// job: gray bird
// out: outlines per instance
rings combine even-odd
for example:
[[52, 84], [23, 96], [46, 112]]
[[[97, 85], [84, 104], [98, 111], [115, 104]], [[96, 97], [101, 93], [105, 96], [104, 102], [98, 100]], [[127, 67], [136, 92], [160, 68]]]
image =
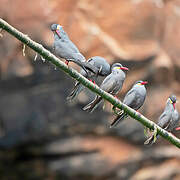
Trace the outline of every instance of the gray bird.
[[67, 66], [70, 61], [71, 61], [77, 64], [83, 68], [86, 73], [87, 73], [87, 69], [88, 70], [96, 74], [98, 73], [98, 69], [87, 62], [86, 61], [85, 57], [81, 54], [76, 46], [69, 38], [67, 34], [63, 29], [63, 27], [57, 24], [52, 24], [51, 27], [51, 29], [54, 34], [54, 42], [53, 49], [54, 49], [57, 56], [66, 60], [66, 62]]
[[[168, 99], [164, 110], [160, 117], [159, 118], [157, 125], [166, 130], [170, 129], [168, 130], [174, 129], [174, 125], [170, 123], [174, 123], [174, 119], [175, 120], [177, 115], [175, 111], [175, 113], [174, 115], [176, 101], [176, 97], [175, 95], [171, 95]], [[152, 145], [154, 142], [155, 144], [156, 138], [159, 138], [159, 136], [156, 137], [157, 133], [157, 129], [155, 129], [151, 136], [143, 143], [146, 145]]]
[[[95, 82], [97, 78], [103, 76], [101, 77], [106, 76], [109, 74], [110, 74], [110, 66], [108, 62], [103, 58], [99, 56], [95, 56], [90, 58], [86, 61], [89, 63], [93, 66], [94, 66], [98, 69], [98, 73], [96, 76], [94, 73], [88, 72], [89, 76], [87, 77], [87, 73], [82, 69], [81, 68], [80, 74], [89, 79], [92, 81], [93, 79], [94, 81]], [[73, 89], [69, 95], [68, 94], [67, 100], [71, 101], [75, 99], [80, 93], [81, 91], [85, 89], [85, 87], [79, 82], [77, 80]]]
[[[137, 81], [133, 86], [127, 93], [124, 98], [123, 103], [135, 110], [138, 110], [143, 104], [145, 100], [146, 96], [146, 90], [145, 86], [147, 83], [147, 81]], [[120, 114], [114, 119], [110, 126], [111, 127], [115, 126], [124, 119], [128, 116], [122, 109], [121, 111], [117, 113]]]
[[[116, 95], [121, 89], [123, 85], [123, 83], [125, 79], [126, 75], [124, 71], [125, 69], [127, 72], [128, 68], [127, 67], [123, 67], [120, 63], [115, 63], [114, 65], [113, 63], [111, 70], [111, 74], [108, 75], [104, 80], [100, 86], [101, 89], [113, 95]], [[84, 107], [83, 110], [87, 111], [88, 112], [93, 112], [95, 110], [102, 100], [102, 97], [98, 96], [96, 96], [94, 100]]]

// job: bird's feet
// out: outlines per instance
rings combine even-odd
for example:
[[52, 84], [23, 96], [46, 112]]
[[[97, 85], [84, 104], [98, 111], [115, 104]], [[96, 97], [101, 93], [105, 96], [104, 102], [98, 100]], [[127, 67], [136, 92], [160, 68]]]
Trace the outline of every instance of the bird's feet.
[[122, 112], [122, 110], [118, 110], [117, 111], [116, 106], [113, 106], [112, 110], [115, 115], [119, 116]]
[[97, 84], [96, 83], [94, 80], [90, 79], [90, 80], [93, 84]]
[[68, 62], [66, 59], [65, 63], [68, 67], [69, 62], [69, 60]]
[[[122, 110], [118, 110], [117, 111], [116, 106], [113, 106], [112, 110], [115, 115], [120, 116], [118, 115], [122, 114]], [[118, 100], [119, 100], [117, 96], [114, 95], [114, 97]]]

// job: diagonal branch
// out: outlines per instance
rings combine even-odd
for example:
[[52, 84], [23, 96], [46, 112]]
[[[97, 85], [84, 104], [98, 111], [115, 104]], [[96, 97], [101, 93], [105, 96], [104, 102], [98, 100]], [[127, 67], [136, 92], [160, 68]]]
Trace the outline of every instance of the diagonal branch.
[[95, 85], [87, 79], [85, 78], [75, 70], [69, 67], [68, 66], [49, 51], [44, 48], [41, 44], [37, 43], [29, 38], [28, 36], [22, 33], [7, 23], [7, 22], [0, 18], [0, 27], [18, 39], [23, 43], [32, 49], [39, 54], [44, 58], [62, 70], [70, 76], [78, 81], [95, 93], [99, 95], [116, 107], [123, 110], [131, 117], [135, 119], [148, 128], [153, 129], [157, 126], [157, 132], [164, 138], [179, 148], [180, 148], [180, 139], [179, 139], [170, 133], [158, 126], [156, 124], [134, 110], [127, 106], [117, 99], [113, 97], [113, 96], [99, 88], [97, 85]]

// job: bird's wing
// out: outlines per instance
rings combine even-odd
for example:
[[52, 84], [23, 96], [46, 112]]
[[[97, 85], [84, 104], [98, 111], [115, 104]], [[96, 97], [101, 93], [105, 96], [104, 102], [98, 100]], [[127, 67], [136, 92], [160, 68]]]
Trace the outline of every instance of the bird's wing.
[[75, 44], [70, 40], [69, 41], [65, 41], [69, 48], [75, 53], [79, 53], [79, 50]]
[[98, 75], [105, 76], [109, 74], [110, 74], [110, 66], [104, 58], [98, 57], [93, 57], [95, 58], [90, 58], [89, 57], [88, 62], [97, 68], [98, 68], [99, 72]]
[[130, 89], [132, 90], [129, 90], [127, 94], [126, 94], [124, 98], [123, 103], [129, 106], [130, 106], [134, 103], [136, 96], [136, 91], [134, 89]]
[[116, 79], [115, 77], [114, 79], [112, 74], [108, 76], [107, 76], [102, 83], [100, 87], [102, 89], [107, 92], [112, 92], [114, 88], [115, 88], [117, 83]]
[[168, 128], [169, 125], [171, 120], [171, 116], [167, 113], [165, 112], [160, 115], [162, 116], [160, 116], [157, 124], [161, 127], [164, 128]]
[[55, 44], [55, 51], [57, 55], [65, 59], [74, 59], [74, 56], [76, 56], [76, 52], [74, 52], [72, 48], [71, 49], [68, 43], [69, 42], [63, 41], [56, 41]]
[[172, 132], [170, 131], [172, 131], [177, 127], [180, 120], [179, 118], [179, 114], [177, 110], [175, 110], [172, 115], [172, 117], [170, 123], [168, 127], [168, 131]]

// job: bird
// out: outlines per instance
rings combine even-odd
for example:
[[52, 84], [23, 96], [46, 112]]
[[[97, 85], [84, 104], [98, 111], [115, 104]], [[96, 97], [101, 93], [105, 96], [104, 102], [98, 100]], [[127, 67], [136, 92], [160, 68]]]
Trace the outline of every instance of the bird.
[[61, 58], [65, 59], [66, 61], [64, 62], [68, 65], [69, 62], [71, 61], [77, 64], [84, 69], [85, 72], [88, 73], [87, 70], [88, 70], [96, 74], [98, 73], [98, 69], [87, 62], [86, 61], [85, 57], [81, 54], [79, 50], [76, 46], [70, 39], [68, 35], [63, 29], [63, 27], [58, 24], [52, 24], [51, 27], [51, 31], [53, 32], [54, 36], [54, 41], [53, 48], [55, 52], [55, 54]]
[[[123, 85], [124, 81], [126, 77], [125, 71], [130, 70], [126, 67], [124, 67], [119, 63], [115, 63], [114, 65], [113, 63], [111, 70], [111, 74], [108, 75], [103, 81], [100, 86], [101, 89], [115, 96], [121, 89]], [[83, 110], [89, 112], [93, 112], [95, 110], [102, 100], [102, 97], [97, 95], [96, 95], [95, 99], [83, 108]]]
[[[175, 120], [177, 115], [175, 111], [175, 106], [177, 98], [176, 97], [173, 93], [172, 95], [170, 95], [166, 103], [166, 104], [165, 108], [163, 112], [160, 116], [158, 120], [158, 121], [157, 125], [166, 130], [170, 130], [174, 129], [174, 125], [170, 123], [174, 122], [173, 123], [177, 120]], [[156, 137], [157, 133], [157, 128], [155, 128], [153, 133], [152, 134], [144, 143], [146, 145], [150, 145], [154, 144], [157, 138], [159, 138], [159, 136]]]
[[[97, 75], [93, 73], [89, 72], [88, 73], [89, 73], [89, 77], [87, 77], [87, 74], [83, 69], [81, 69], [80, 74], [89, 79], [95, 83], [95, 82], [97, 79], [97, 78], [102, 76], [103, 77], [108, 76], [106, 75], [110, 74], [110, 70], [111, 68], [108, 62], [103, 57], [97, 56], [95, 56], [90, 58], [86, 61], [91, 64], [97, 68], [98, 68], [98, 73]], [[85, 88], [80, 82], [76, 81], [75, 84], [74, 88], [73, 89], [69, 95], [68, 95], [67, 99], [68, 101], [72, 101], [76, 99], [76, 98], [80, 93], [81, 91], [85, 89]]]
[[[124, 98], [123, 103], [124, 104], [130, 107], [135, 110], [138, 110], [143, 104], [145, 100], [146, 96], [146, 90], [145, 85], [149, 82], [145, 81], [140, 80], [140, 81], [135, 82], [135, 83], [132, 87], [126, 94]], [[124, 119], [128, 116], [127, 113], [125, 113], [122, 109], [121, 111], [117, 113], [120, 114], [114, 119], [110, 126], [111, 127], [115, 126]]]

